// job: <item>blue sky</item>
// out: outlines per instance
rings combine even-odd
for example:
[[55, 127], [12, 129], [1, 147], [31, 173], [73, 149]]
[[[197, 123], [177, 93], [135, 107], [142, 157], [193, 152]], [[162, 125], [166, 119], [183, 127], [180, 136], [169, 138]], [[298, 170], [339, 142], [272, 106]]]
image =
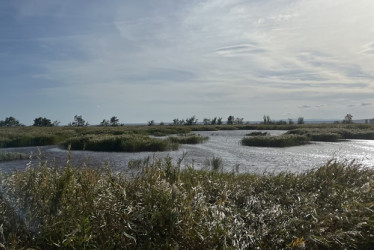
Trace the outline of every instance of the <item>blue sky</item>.
[[282, 119], [302, 117], [306, 119], [343, 119], [347, 113], [351, 113], [354, 119], [374, 117], [374, 0], [349, 0], [210, 0], [200, 1], [188, 0], [132, 1], [66, 0], [62, 1], [42, 0], [13, 0], [0, 2], [0, 120], [12, 115], [29, 126], [36, 117], [42, 116], [68, 124], [77, 113], [92, 125], [116, 115], [123, 123], [146, 122], [150, 120], [169, 122], [176, 118], [185, 118], [195, 115], [201, 121], [205, 118], [234, 116], [242, 117], [246, 120], [261, 120], [264, 113], [274, 119]]

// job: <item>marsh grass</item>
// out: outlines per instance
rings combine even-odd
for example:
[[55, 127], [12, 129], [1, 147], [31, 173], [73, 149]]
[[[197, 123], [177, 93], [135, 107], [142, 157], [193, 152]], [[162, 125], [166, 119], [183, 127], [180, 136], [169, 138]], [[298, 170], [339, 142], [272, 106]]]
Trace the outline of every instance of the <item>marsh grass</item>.
[[247, 136], [266, 136], [270, 134], [267, 132], [255, 131], [253, 132], [252, 132], [248, 134], [245, 135]]
[[8, 152], [4, 151], [6, 152], [0, 152], [0, 162], [3, 161], [8, 161], [17, 160], [28, 159], [29, 157], [29, 155], [27, 154], [16, 152]]
[[115, 136], [109, 135], [95, 136], [90, 135], [86, 136], [82, 136], [74, 138], [70, 138], [62, 143], [62, 146], [66, 148], [70, 147], [73, 150], [87, 150], [96, 151], [119, 152], [132, 152], [155, 151], [165, 151], [174, 150], [178, 149], [178, 144], [172, 142], [168, 140], [159, 139], [141, 135], [127, 135]]
[[173, 136], [169, 136], [169, 140], [174, 143], [185, 144], [199, 144], [204, 142], [210, 138], [208, 137], [204, 137], [200, 135], [192, 134], [183, 134], [181, 135]]
[[291, 130], [287, 134], [295, 134], [308, 136], [312, 141], [328, 141], [335, 142], [340, 140], [355, 139], [359, 139], [374, 140], [374, 131], [372, 127], [367, 128], [363, 127], [364, 128], [356, 127], [350, 128], [346, 127], [336, 128], [333, 127], [329, 128], [323, 128], [319, 129], [313, 128], [307, 128]]
[[241, 142], [243, 146], [271, 147], [286, 147], [304, 145], [309, 143], [309, 138], [305, 136], [301, 135], [295, 135], [291, 134], [291, 135], [269, 136], [262, 136], [244, 137]]
[[205, 167], [213, 171], [219, 172], [223, 172], [223, 166], [224, 168], [223, 159], [221, 157], [213, 156], [212, 158], [208, 159], [206, 159], [205, 163]]
[[11, 249], [25, 248], [46, 249], [56, 248], [77, 249], [90, 248], [109, 249], [252, 249], [256, 248], [271, 249], [304, 247], [308, 249], [342, 249], [346, 248], [369, 249], [374, 246], [374, 171], [351, 162], [339, 163], [332, 160], [322, 167], [302, 174], [285, 173], [260, 175], [248, 174], [237, 174], [198, 170], [188, 167], [181, 169], [181, 165], [173, 165], [171, 158], [147, 160], [139, 163], [140, 171], [131, 178], [125, 177], [120, 173], [112, 172], [110, 168], [102, 168], [74, 167], [70, 165], [59, 167], [42, 162], [39, 167], [0, 176], [0, 224], [3, 229], [0, 233], [0, 243]]

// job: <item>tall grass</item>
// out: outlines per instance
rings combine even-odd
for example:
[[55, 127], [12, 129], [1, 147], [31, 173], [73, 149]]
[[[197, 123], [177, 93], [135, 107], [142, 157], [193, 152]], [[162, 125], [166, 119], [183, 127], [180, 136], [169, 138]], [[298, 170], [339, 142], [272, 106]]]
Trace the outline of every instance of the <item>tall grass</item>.
[[309, 143], [309, 138], [305, 136], [299, 135], [282, 135], [280, 136], [262, 136], [244, 137], [241, 142], [243, 146], [248, 146], [267, 147], [286, 147], [302, 145]]
[[214, 156], [211, 158], [206, 160], [205, 165], [205, 166], [209, 168], [213, 171], [222, 172], [223, 170], [224, 165], [223, 164], [223, 159], [220, 157]]
[[200, 135], [192, 134], [184, 134], [186, 135], [170, 136], [169, 135], [169, 140], [174, 143], [185, 144], [197, 144], [205, 142], [207, 139], [208, 141], [208, 137], [204, 137]]
[[82, 136], [74, 138], [68, 139], [61, 144], [66, 148], [70, 147], [73, 150], [80, 150], [103, 151], [130, 152], [155, 151], [163, 151], [174, 150], [178, 149], [178, 144], [172, 142], [168, 140], [153, 138], [147, 136], [137, 135], [133, 135], [111, 136], [106, 135], [102, 136]]
[[113, 172], [108, 168], [95, 169], [84, 167], [75, 167], [68, 165], [59, 167], [42, 163], [36, 169], [29, 168], [22, 172], [16, 172], [0, 177], [0, 224], [3, 229], [0, 233], [0, 243], [10, 249], [26, 248], [45, 249], [57, 248], [76, 249], [92, 248], [107, 249], [251, 249], [259, 248], [271, 249], [304, 247], [308, 249], [371, 249], [374, 245], [374, 191], [374, 170], [362, 167], [354, 163], [339, 163], [331, 161], [321, 168], [301, 174], [286, 173], [263, 175], [222, 173], [214, 171], [199, 171], [189, 167], [182, 170], [179, 165], [173, 165], [170, 158], [138, 162], [142, 167], [139, 173], [131, 178]]
[[367, 128], [365, 127], [361, 128], [357, 127], [348, 128], [350, 127], [345, 127], [337, 128], [331, 127], [329, 128], [321, 128], [323, 129], [309, 128], [297, 129], [289, 131], [288, 134], [296, 134], [308, 136], [313, 141], [337, 141], [343, 139], [361, 139], [374, 140], [374, 131], [372, 127]]
[[10, 161], [15, 160], [28, 159], [29, 157], [29, 155], [23, 153], [15, 152], [0, 152], [0, 162], [3, 161]]

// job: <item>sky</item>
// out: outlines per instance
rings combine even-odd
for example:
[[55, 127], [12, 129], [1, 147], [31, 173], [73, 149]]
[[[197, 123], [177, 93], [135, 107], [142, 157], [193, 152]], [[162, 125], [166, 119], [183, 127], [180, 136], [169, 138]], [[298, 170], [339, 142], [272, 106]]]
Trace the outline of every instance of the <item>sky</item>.
[[303, 117], [307, 119], [343, 119], [349, 112], [355, 119], [374, 118], [374, 0], [264, 0], [109, 0], [105, 1], [99, 0], [0, 0], [0, 121], [11, 115], [24, 124], [32, 125], [34, 118], [41, 117], [59, 121], [63, 125], [73, 121], [74, 115], [80, 115], [91, 124], [97, 124], [116, 115], [121, 123], [171, 122], [175, 118], [184, 119], [195, 115], [201, 122], [204, 118], [223, 117], [223, 121], [230, 115], [250, 121], [262, 120], [263, 115], [268, 115], [274, 120]]

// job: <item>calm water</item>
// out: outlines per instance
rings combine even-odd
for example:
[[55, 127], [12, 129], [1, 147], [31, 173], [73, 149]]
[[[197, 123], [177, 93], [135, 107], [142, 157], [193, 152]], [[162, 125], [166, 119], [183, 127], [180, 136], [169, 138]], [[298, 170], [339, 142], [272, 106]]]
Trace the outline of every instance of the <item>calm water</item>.
[[[203, 144], [195, 145], [182, 145], [178, 151], [167, 152], [143, 153], [114, 153], [82, 151], [71, 151], [71, 160], [73, 164], [81, 165], [82, 161], [93, 166], [99, 166], [105, 163], [111, 164], [115, 170], [126, 170], [128, 162], [135, 159], [143, 159], [149, 156], [162, 158], [170, 155], [173, 159], [181, 158], [185, 153], [184, 164], [193, 164], [197, 169], [205, 166], [206, 161], [214, 156], [221, 157], [223, 160], [225, 170], [230, 171], [238, 165], [240, 172], [252, 172], [256, 173], [288, 171], [295, 172], [300, 172], [321, 166], [331, 159], [345, 160], [349, 161], [355, 159], [359, 162], [367, 166], [374, 166], [374, 141], [368, 140], [354, 140], [334, 143], [324, 142], [315, 142], [309, 145], [285, 148], [273, 148], [251, 147], [240, 145], [240, 141], [244, 135], [254, 131], [205, 131], [196, 133], [205, 136], [209, 136], [209, 140]], [[40, 147], [44, 159], [50, 162], [65, 163], [67, 160], [68, 151], [52, 146]], [[21, 170], [25, 168], [27, 164], [34, 166], [38, 164], [38, 160], [22, 160], [20, 161], [4, 162], [0, 163], [0, 168], [2, 171]], [[1, 151], [11, 151], [38, 154], [38, 149], [34, 147], [1, 149]], [[280, 135], [286, 131], [268, 131], [272, 135]]]

